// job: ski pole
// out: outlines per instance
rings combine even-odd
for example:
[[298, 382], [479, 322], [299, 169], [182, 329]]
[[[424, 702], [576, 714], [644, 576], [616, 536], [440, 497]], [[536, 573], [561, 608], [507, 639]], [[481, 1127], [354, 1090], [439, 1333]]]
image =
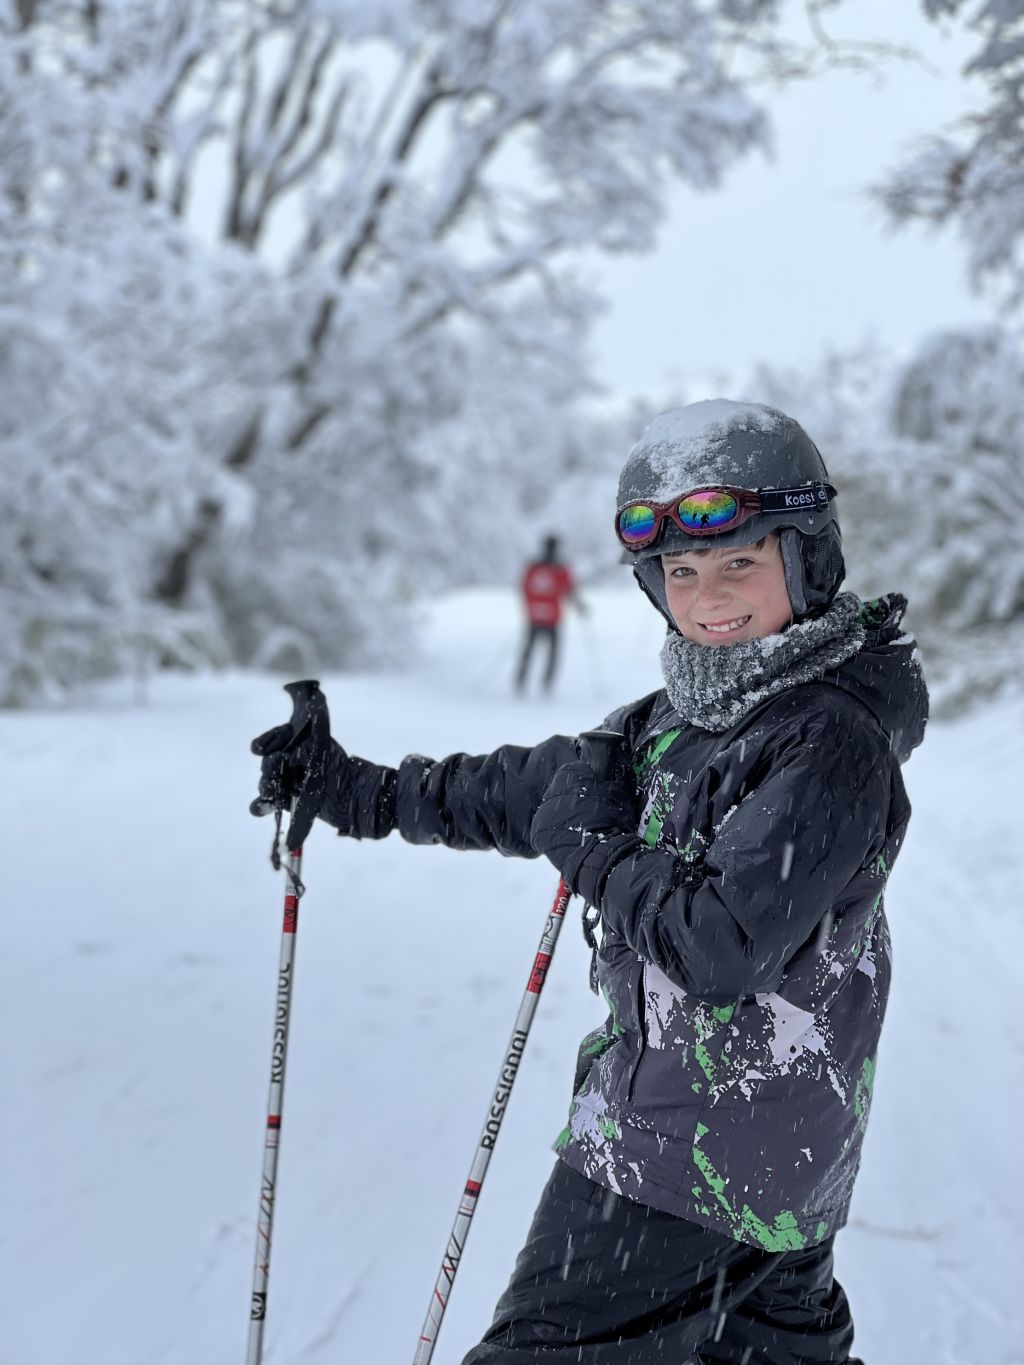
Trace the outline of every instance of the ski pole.
[[[433, 1354], [484, 1180], [504, 1117], [514, 1081], [519, 1069], [529, 1032], [572, 893], [564, 881], [560, 879], [552, 908], [546, 923], [480, 1136], [435, 1285], [414, 1358], [414, 1365], [429, 1365]], [[601, 774], [609, 773], [621, 751], [622, 735], [611, 731], [591, 731], [580, 736], [577, 745], [579, 755]]]
[[414, 1365], [426, 1365], [431, 1360], [482, 1186], [504, 1116], [514, 1079], [520, 1064], [530, 1027], [571, 895], [564, 881], [560, 880], [554, 902], [548, 917], [491, 1101], [440, 1268], [414, 1359]]
[[299, 896], [297, 890], [301, 870], [302, 848], [288, 854], [286, 864], [288, 887], [284, 900], [284, 914], [279, 963], [276, 1008], [257, 1233], [257, 1243], [253, 1278], [247, 1365], [260, 1365], [266, 1312], [273, 1217], [276, 1193], [277, 1169], [292, 992], [295, 943], [298, 923]]
[[[299, 901], [304, 889], [301, 881], [302, 843], [318, 807], [323, 764], [316, 759], [326, 751], [329, 739], [329, 722], [326, 703], [316, 681], [304, 681], [285, 685], [293, 700], [293, 713], [289, 726], [288, 742], [294, 744], [312, 736], [312, 754], [307, 770], [310, 775], [292, 806], [286, 841], [286, 888], [280, 951], [263, 1160], [251, 1302], [247, 1365], [261, 1365], [266, 1312], [273, 1220], [276, 1196], [278, 1155], [283, 1107], [285, 1074], [294, 978], [295, 945], [298, 925]], [[276, 812], [278, 824], [271, 860], [276, 870], [279, 866], [280, 807]]]

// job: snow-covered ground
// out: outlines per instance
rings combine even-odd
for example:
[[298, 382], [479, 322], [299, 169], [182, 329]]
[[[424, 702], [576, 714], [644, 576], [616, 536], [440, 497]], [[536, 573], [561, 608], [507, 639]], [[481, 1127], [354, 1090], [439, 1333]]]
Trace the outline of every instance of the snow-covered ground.
[[[0, 715], [8, 890], [2, 993], [5, 1039], [0, 1364], [5, 1365], [223, 1365], [244, 1360], [283, 888], [267, 864], [271, 827], [246, 815], [257, 772], [247, 741], [290, 712], [276, 679], [238, 675], [156, 680], [144, 705], [124, 685], [62, 712]], [[556, 881], [546, 862], [342, 841], [320, 826], [307, 845], [265, 1357], [270, 1365], [398, 1365], [410, 1361], [468, 1165]], [[1024, 767], [1024, 701], [933, 728], [905, 772], [916, 815], [888, 897], [896, 954], [895, 981], [853, 1223], [838, 1239], [839, 1272], [854, 1302], [859, 1352], [870, 1365], [1004, 1365], [1024, 1361], [1024, 1200], [1019, 1135], [1024, 1074], [1021, 777]], [[517, 627], [512, 599], [498, 592], [465, 592], [438, 605], [429, 623], [426, 652], [402, 675], [324, 678], [336, 735], [354, 751], [381, 761], [534, 740], [595, 725], [614, 704], [657, 687], [658, 620], [632, 590], [593, 593], [591, 617], [570, 620], [566, 667], [556, 698], [516, 700], [508, 687]], [[604, 1013], [586, 986], [587, 952], [571, 912], [541, 1004], [434, 1361], [454, 1365], [486, 1326], [552, 1161], [549, 1144], [564, 1122], [577, 1038]]]

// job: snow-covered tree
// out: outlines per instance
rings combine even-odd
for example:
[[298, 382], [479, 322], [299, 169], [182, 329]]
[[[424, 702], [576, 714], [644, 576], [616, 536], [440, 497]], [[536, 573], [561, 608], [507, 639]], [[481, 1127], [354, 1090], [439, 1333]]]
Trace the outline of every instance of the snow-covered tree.
[[1024, 662], [1024, 353], [1018, 340], [997, 328], [944, 333], [927, 340], [900, 376], [890, 413], [901, 459], [893, 461], [889, 485], [894, 494], [902, 475], [908, 485], [925, 492], [914, 507], [915, 535], [901, 537], [898, 558], [904, 577], [911, 578], [927, 624], [927, 636], [942, 670], [940, 701], [961, 704], [985, 698], [1010, 683], [1018, 687]]
[[936, 334], [926, 339], [908, 362], [898, 364], [871, 351], [827, 357], [818, 373], [795, 376], [763, 369], [750, 383], [750, 396], [775, 403], [798, 416], [818, 443], [840, 492], [839, 509], [851, 589], [870, 595], [896, 589], [907, 593], [911, 606], [909, 620], [923, 645], [938, 711], [963, 706], [1019, 681], [1024, 663], [1024, 367], [1024, 350], [1012, 335], [995, 327]]
[[[21, 519], [0, 532], [0, 698], [117, 664], [131, 638], [168, 657], [234, 658], [321, 668], [377, 652], [412, 584], [474, 574], [482, 558], [510, 566], [535, 538], [517, 516], [562, 469], [586, 457], [577, 400], [588, 391], [587, 329], [594, 304], [572, 265], [579, 249], [641, 250], [653, 244], [670, 181], [710, 190], [737, 157], [767, 140], [765, 114], [750, 94], [750, 72], [780, 60], [774, 0], [393, 0], [10, 0], [0, 7], [0, 251], [5, 338], [0, 349], [3, 478]], [[506, 518], [487, 501], [499, 473]]]
[[933, 21], [959, 20], [978, 36], [978, 47], [963, 73], [978, 82], [980, 96], [977, 107], [956, 126], [925, 137], [915, 151], [879, 185], [878, 193], [895, 222], [918, 221], [956, 225], [965, 245], [971, 278], [977, 286], [987, 282], [1002, 290], [1015, 306], [1024, 299], [1024, 123], [1021, 98], [1024, 75], [1024, 4], [1019, 0], [923, 0], [924, 10]]
[[[897, 538], [887, 559], [902, 554], [903, 569], [919, 582], [915, 592], [936, 652], [943, 657], [950, 696], [985, 695], [1009, 677], [1019, 678], [1024, 657], [1024, 547], [1021, 488], [1024, 471], [1024, 363], [1019, 336], [994, 328], [948, 333], [930, 339], [896, 380], [891, 415], [893, 446], [881, 457], [893, 459], [887, 490], [901, 477], [928, 493], [917, 500], [914, 522], [924, 533]], [[979, 96], [971, 112], [951, 128], [934, 133], [876, 188], [895, 224], [915, 222], [954, 226], [963, 240], [972, 284], [1001, 296], [1011, 316], [1024, 300], [1024, 124], [1021, 95], [1024, 84], [1024, 3], [1020, 0], [924, 0], [924, 10], [935, 23], [962, 22], [978, 39], [963, 75], [975, 81]]]

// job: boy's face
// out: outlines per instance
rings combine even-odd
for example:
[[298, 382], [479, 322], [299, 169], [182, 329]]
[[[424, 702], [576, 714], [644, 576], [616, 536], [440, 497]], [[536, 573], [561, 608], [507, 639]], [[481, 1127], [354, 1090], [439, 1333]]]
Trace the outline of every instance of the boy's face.
[[662, 556], [668, 607], [677, 626], [684, 638], [705, 645], [720, 646], [758, 639], [778, 632], [792, 620], [792, 609], [786, 588], [780, 541], [776, 533], [754, 544], [724, 548], [703, 548]]

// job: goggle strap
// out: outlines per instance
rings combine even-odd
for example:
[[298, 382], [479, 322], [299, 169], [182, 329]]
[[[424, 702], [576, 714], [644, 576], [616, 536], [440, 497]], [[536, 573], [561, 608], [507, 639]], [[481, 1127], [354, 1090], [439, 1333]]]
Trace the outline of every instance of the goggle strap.
[[795, 488], [781, 489], [757, 490], [762, 512], [770, 513], [790, 511], [825, 509], [837, 492], [830, 484], [816, 483]]

